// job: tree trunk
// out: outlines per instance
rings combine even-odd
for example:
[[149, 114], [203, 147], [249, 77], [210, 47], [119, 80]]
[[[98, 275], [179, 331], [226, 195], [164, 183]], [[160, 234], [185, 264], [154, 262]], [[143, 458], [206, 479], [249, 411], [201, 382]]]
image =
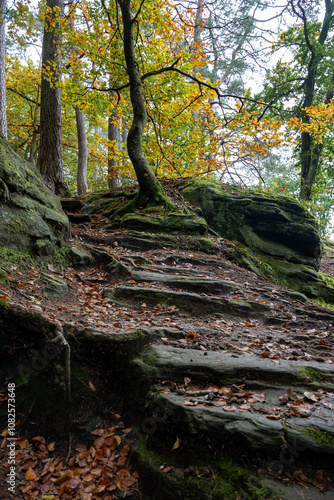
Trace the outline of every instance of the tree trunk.
[[33, 127], [34, 131], [33, 132], [32, 140], [30, 145], [29, 158], [30, 162], [35, 163], [35, 152], [37, 140], [37, 137], [39, 133], [38, 122], [39, 97], [40, 90], [40, 86], [38, 85], [36, 100], [35, 109], [34, 108]]
[[4, 136], [7, 140], [7, 127], [6, 104], [6, 88], [5, 65], [5, 26], [6, 4], [6, 0], [0, 0], [0, 131]]
[[[300, 199], [306, 201], [310, 200], [312, 196], [312, 189], [319, 169], [322, 152], [324, 147], [323, 143], [315, 143], [312, 139], [311, 135], [307, 132], [302, 132], [301, 137], [301, 163], [302, 169], [301, 176]], [[330, 103], [334, 96], [334, 70], [331, 77], [331, 85], [326, 95], [325, 104], [330, 104]], [[313, 102], [313, 92], [311, 93], [306, 93], [306, 97], [304, 103], [304, 107], [310, 106], [309, 102], [312, 98]]]
[[[60, 78], [58, 44], [59, 38], [59, 23], [51, 27], [49, 21], [45, 20], [45, 25], [43, 37], [42, 58], [41, 100], [40, 129], [40, 140], [39, 167], [45, 183], [54, 193], [61, 195], [69, 195], [69, 191], [65, 181], [63, 169], [62, 148], [61, 113], [61, 99], [60, 90], [57, 86]], [[47, 6], [51, 9], [51, 16], [63, 12], [63, 0], [47, 0]], [[49, 74], [47, 78], [46, 70]]]
[[[117, 162], [113, 154], [113, 148], [110, 147], [108, 154], [108, 186], [110, 190], [112, 190], [120, 186], [121, 183], [118, 177], [117, 166]], [[118, 117], [116, 113], [109, 116], [108, 121], [108, 140], [114, 143], [117, 149], [121, 149], [121, 131], [119, 127], [115, 123]]]
[[[308, 132], [301, 132], [301, 173], [300, 200], [309, 201], [312, 195], [312, 190], [319, 168], [323, 145], [315, 142]], [[308, 48], [311, 53], [307, 69], [307, 73], [305, 81], [305, 90], [304, 99], [302, 107], [304, 109], [313, 105], [316, 79], [319, 71], [319, 66], [321, 61], [326, 55], [325, 51], [314, 48], [309, 39], [308, 27], [306, 22], [305, 11], [298, 2], [298, 6], [302, 15], [299, 12], [299, 17], [303, 20], [305, 37], [307, 36], [306, 41]], [[325, 4], [326, 10], [318, 41], [321, 47], [323, 46], [328, 37], [329, 31], [333, 22], [334, 2], [326, 0]], [[334, 71], [331, 78], [331, 84], [327, 93], [325, 103], [328, 104], [333, 97]], [[304, 123], [309, 123], [310, 118], [304, 111], [302, 119]], [[292, 2], [293, 12], [298, 14]]]
[[75, 109], [78, 143], [78, 158], [77, 181], [77, 187], [78, 195], [82, 195], [86, 194], [88, 190], [87, 183], [87, 169], [88, 153], [85, 122], [85, 117], [84, 112], [80, 111], [76, 105]]
[[168, 205], [168, 200], [161, 185], [155, 176], [143, 152], [142, 145], [143, 132], [148, 119], [142, 92], [142, 84], [135, 53], [134, 34], [134, 28], [135, 18], [132, 13], [131, 8], [132, 0], [118, 0], [122, 15], [123, 23], [123, 36], [124, 52], [130, 85], [130, 95], [133, 111], [133, 121], [127, 137], [127, 147], [129, 156], [135, 170], [139, 186], [139, 203], [143, 205], [164, 203]]

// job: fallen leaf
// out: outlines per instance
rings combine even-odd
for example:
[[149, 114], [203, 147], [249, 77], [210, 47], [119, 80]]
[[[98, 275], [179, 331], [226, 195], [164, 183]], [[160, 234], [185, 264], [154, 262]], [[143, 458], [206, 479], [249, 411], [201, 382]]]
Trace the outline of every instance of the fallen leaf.
[[173, 468], [172, 466], [168, 466], [163, 469], [163, 473], [169, 473]]
[[30, 467], [29, 467], [24, 476], [26, 481], [32, 481], [32, 480], [37, 478], [38, 477], [34, 470]]
[[175, 450], [179, 448], [181, 443], [181, 441], [177, 436], [177, 438], [173, 446], [172, 445], [172, 450]]
[[312, 401], [316, 402], [318, 401], [318, 397], [314, 394], [310, 392], [306, 392], [308, 391], [304, 392], [304, 396], [308, 399]]
[[121, 451], [120, 454], [121, 457], [126, 457], [128, 455], [130, 448], [130, 447], [128, 444], [124, 446]]
[[225, 411], [232, 412], [237, 410], [237, 407], [233, 405], [225, 405], [227, 406], [223, 406], [222, 409]]
[[89, 379], [89, 385], [90, 389], [94, 390], [92, 391], [97, 391], [97, 390], [91, 381]]

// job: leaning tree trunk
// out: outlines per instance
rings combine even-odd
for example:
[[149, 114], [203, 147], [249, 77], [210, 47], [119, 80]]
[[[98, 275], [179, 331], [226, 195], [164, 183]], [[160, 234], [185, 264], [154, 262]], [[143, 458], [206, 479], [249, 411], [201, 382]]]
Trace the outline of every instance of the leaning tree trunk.
[[60, 78], [58, 45], [59, 39], [59, 23], [53, 24], [52, 17], [63, 12], [63, 0], [47, 0], [47, 7], [52, 10], [48, 13], [52, 21], [45, 20], [45, 25], [43, 37], [42, 56], [41, 102], [40, 119], [40, 138], [39, 167], [45, 183], [54, 193], [61, 195], [68, 195], [69, 191], [65, 181], [63, 169], [62, 148], [61, 109], [61, 97], [58, 85]]
[[6, 104], [6, 88], [5, 65], [5, 26], [6, 4], [6, 0], [0, 0], [0, 131], [4, 136], [7, 140], [7, 127]]
[[78, 144], [78, 157], [77, 180], [77, 187], [78, 195], [83, 195], [88, 192], [87, 179], [87, 169], [88, 153], [86, 131], [85, 121], [85, 117], [84, 112], [80, 111], [76, 105], [75, 109], [76, 117], [77, 132]]
[[123, 23], [123, 41], [127, 72], [130, 84], [130, 95], [133, 112], [133, 121], [128, 134], [127, 141], [127, 147], [129, 156], [135, 171], [139, 186], [139, 203], [143, 205], [164, 203], [162, 204], [168, 204], [168, 200], [161, 185], [155, 176], [143, 152], [142, 145], [143, 132], [148, 119], [142, 91], [142, 84], [135, 53], [134, 32], [134, 25], [136, 20], [131, 11], [132, 0], [118, 0], [122, 15]]

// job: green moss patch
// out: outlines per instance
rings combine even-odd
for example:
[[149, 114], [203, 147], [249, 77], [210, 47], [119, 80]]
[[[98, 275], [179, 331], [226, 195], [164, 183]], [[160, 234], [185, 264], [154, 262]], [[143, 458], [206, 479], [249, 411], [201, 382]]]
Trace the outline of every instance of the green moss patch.
[[314, 369], [310, 367], [301, 367], [300, 370], [301, 372], [314, 382], [323, 382], [325, 381], [327, 377], [326, 374], [320, 371]]
[[239, 498], [246, 498], [250, 500], [258, 500], [266, 498], [272, 498], [270, 491], [243, 466], [223, 456], [221, 451], [212, 443], [202, 443], [202, 447], [193, 443], [190, 448], [181, 444], [180, 448], [167, 453], [157, 453], [149, 449], [144, 442], [140, 441], [136, 447], [134, 456], [142, 473], [142, 481], [147, 498], [159, 498], [159, 500], [175, 499], [204, 500], [218, 499], [223, 500], [235, 500]]
[[334, 433], [330, 432], [323, 431], [319, 429], [309, 427], [311, 428], [301, 429], [300, 428], [301, 431], [304, 435], [313, 437], [317, 442], [320, 446], [323, 445], [334, 445]]

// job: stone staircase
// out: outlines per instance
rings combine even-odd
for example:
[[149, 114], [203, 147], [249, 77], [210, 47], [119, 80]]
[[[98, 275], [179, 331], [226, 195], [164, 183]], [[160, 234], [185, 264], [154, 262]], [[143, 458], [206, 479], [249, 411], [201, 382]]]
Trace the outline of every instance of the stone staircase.
[[[333, 474], [320, 484], [312, 476], [307, 483], [291, 472], [290, 486], [264, 479], [252, 486], [247, 478], [242, 484], [235, 483], [229, 493], [223, 492], [228, 481], [218, 469], [217, 454], [224, 455], [221, 448], [227, 441], [226, 455], [232, 457], [270, 454], [282, 470], [299, 469], [311, 459], [332, 468], [334, 449], [334, 373], [332, 344], [334, 312], [309, 303], [304, 295], [286, 290], [228, 261], [223, 240], [214, 238], [206, 246], [201, 243], [202, 236], [180, 234], [168, 235], [152, 230], [152, 224], [147, 231], [109, 228], [109, 251], [105, 239], [82, 234], [86, 250], [106, 266], [114, 284], [104, 289], [103, 295], [113, 307], [124, 307], [155, 318], [154, 324], [137, 331], [124, 334], [123, 339], [136, 333], [144, 336], [146, 340], [125, 369], [124, 383], [130, 397], [138, 440], [136, 458], [148, 475], [156, 478], [161, 486], [158, 493], [148, 480], [146, 498], [173, 499], [178, 498], [266, 498], [299, 499], [301, 490], [307, 488], [306, 498], [333, 498], [334, 490], [325, 491], [333, 479]], [[200, 471], [209, 441], [215, 457], [207, 479]], [[191, 440], [203, 440], [201, 451], [192, 453]], [[188, 455], [189, 467], [196, 471], [187, 476], [184, 455]], [[166, 324], [166, 314], [171, 314], [172, 321]]]

